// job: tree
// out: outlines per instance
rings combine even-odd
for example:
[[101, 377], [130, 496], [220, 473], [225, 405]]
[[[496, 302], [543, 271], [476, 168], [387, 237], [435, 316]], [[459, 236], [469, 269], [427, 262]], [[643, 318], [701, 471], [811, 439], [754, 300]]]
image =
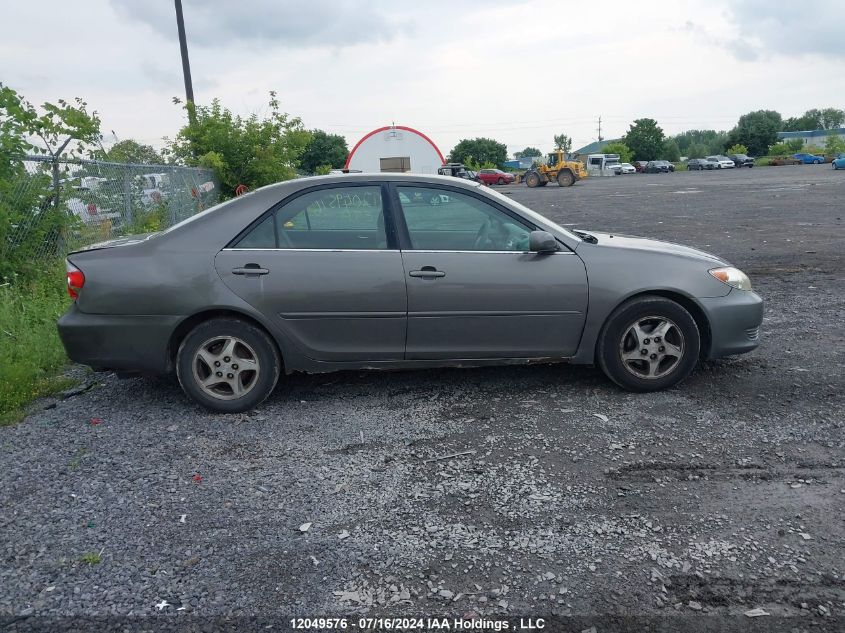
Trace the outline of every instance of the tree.
[[622, 141], [630, 148], [635, 160], [652, 160], [659, 159], [664, 150], [664, 133], [655, 120], [648, 118], [634, 120]]
[[834, 108], [824, 108], [821, 112], [821, 117], [822, 129], [833, 129], [841, 127], [845, 121], [845, 110]]
[[[725, 150], [727, 139], [727, 132], [711, 130], [689, 130], [673, 137], [678, 147], [680, 155], [686, 156], [690, 158], [699, 158], [709, 155], [720, 154]], [[693, 146], [696, 146], [693, 151]]]
[[671, 162], [678, 162], [680, 159], [680, 152], [678, 148], [677, 144], [673, 139], [669, 138], [664, 141], [663, 158]]
[[554, 136], [554, 142], [556, 149], [561, 150], [564, 154], [568, 154], [570, 152], [572, 144], [572, 138], [563, 133]]
[[131, 139], [127, 139], [113, 144], [106, 153], [105, 158], [110, 161], [116, 162], [140, 164], [163, 164], [165, 161], [159, 152], [149, 145], [139, 143]]
[[486, 138], [477, 138], [473, 139], [466, 139], [460, 140], [450, 153], [450, 160], [454, 162], [465, 162], [474, 161], [475, 164], [491, 163], [497, 167], [501, 166], [507, 159], [507, 148], [505, 144]]
[[834, 129], [842, 126], [845, 121], [845, 111], [835, 108], [829, 108], [819, 109], [815, 108], [808, 110], [800, 117], [791, 117], [784, 122], [783, 130], [788, 131], [802, 131], [824, 129]]
[[542, 157], [542, 152], [538, 149], [534, 147], [529, 146], [523, 150], [514, 153], [514, 157], [518, 159], [521, 158], [538, 157]]
[[[338, 168], [342, 168], [346, 161], [349, 151], [345, 138], [339, 135], [329, 134], [322, 130], [316, 129], [311, 131], [311, 139], [300, 158], [299, 163], [301, 170], [307, 173], [318, 173], [318, 167]], [[325, 169], [320, 170], [329, 173]]]
[[707, 146], [701, 143], [695, 143], [688, 146], [687, 151], [683, 153], [690, 159], [695, 158], [703, 158], [708, 155], [711, 155]]
[[630, 162], [633, 160], [633, 156], [632, 152], [628, 146], [621, 142], [618, 141], [606, 144], [602, 151], [607, 154], [618, 154], [620, 158], [620, 162]]
[[[72, 218], [61, 206], [60, 200], [62, 193], [58, 159], [66, 152], [71, 155], [90, 150], [100, 138], [100, 121], [96, 112], [89, 113], [85, 102], [77, 98], [72, 104], [62, 99], [55, 104], [47, 102], [37, 108], [12, 89], [0, 83], [0, 243], [5, 249], [0, 264], [0, 275], [15, 271], [24, 275], [37, 271], [39, 266], [32, 266], [31, 255], [44, 247], [56, 248], [61, 232], [72, 222]], [[48, 169], [29, 174], [22, 161], [26, 153], [37, 153], [53, 157]], [[26, 232], [14, 234], [14, 227], [26, 226]]]
[[185, 108], [193, 115], [170, 144], [169, 150], [176, 159], [187, 164], [213, 168], [220, 182], [223, 196], [232, 196], [241, 183], [251, 189], [295, 177], [298, 162], [310, 140], [310, 134], [303, 127], [300, 119], [281, 112], [275, 92], [270, 92], [269, 113], [264, 119], [255, 114], [247, 117], [236, 116], [215, 98], [209, 106], [186, 104]]
[[727, 154], [731, 155], [732, 154], [740, 154], [747, 155], [749, 151], [745, 145], [739, 144], [735, 144], [727, 149]]
[[728, 134], [728, 145], [741, 144], [746, 146], [752, 155], [765, 155], [771, 145], [777, 141], [777, 134], [782, 128], [782, 117], [778, 112], [770, 110], [758, 110], [741, 116], [737, 125]]
[[845, 142], [839, 135], [831, 133], [827, 137], [825, 145], [825, 154], [835, 156], [838, 154], [845, 152]]
[[768, 151], [769, 156], [784, 156], [796, 153], [802, 150], [803, 144], [803, 139], [792, 139], [772, 145]]

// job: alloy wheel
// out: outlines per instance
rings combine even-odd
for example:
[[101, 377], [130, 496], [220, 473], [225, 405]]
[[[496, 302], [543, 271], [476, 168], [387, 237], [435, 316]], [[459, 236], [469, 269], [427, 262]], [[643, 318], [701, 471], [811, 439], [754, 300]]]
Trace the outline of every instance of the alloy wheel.
[[637, 320], [625, 329], [619, 344], [619, 351], [623, 366], [630, 373], [639, 378], [651, 380], [661, 378], [672, 372], [679, 364], [684, 356], [685, 346], [684, 336], [680, 328], [670, 319], [660, 316], [648, 316]]
[[198, 347], [192, 362], [193, 375], [197, 385], [208, 395], [217, 399], [231, 400], [243, 397], [254, 388], [258, 380], [260, 369], [258, 357], [254, 349], [241, 339], [233, 336], [219, 336], [207, 340]]

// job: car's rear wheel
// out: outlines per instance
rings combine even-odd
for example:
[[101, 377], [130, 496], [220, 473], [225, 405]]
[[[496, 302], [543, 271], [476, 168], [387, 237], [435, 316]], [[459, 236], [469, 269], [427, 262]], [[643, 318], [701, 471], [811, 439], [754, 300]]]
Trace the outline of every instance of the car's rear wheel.
[[281, 361], [275, 345], [267, 333], [250, 323], [236, 318], [215, 318], [197, 325], [185, 338], [180, 345], [176, 362], [177, 374], [180, 384], [187, 395], [200, 404], [214, 411], [232, 413], [245, 411], [253, 408], [265, 400], [273, 390], [280, 375]]
[[598, 362], [606, 375], [619, 386], [632, 391], [644, 392], [661, 390], [676, 385], [690, 374], [698, 359], [700, 348], [700, 335], [695, 320], [683, 306], [667, 298], [656, 296], [643, 296], [627, 302], [615, 310], [606, 323], [599, 338], [597, 353]]
[[504, 185], [505, 183], [504, 179], [501, 177], [499, 177], [497, 181], [497, 184], [500, 185]]

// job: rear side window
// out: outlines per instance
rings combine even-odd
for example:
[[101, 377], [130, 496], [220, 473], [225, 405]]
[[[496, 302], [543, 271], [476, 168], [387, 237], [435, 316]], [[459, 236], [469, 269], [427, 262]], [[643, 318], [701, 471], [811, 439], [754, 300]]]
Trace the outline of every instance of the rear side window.
[[333, 187], [310, 192], [296, 198], [278, 210], [276, 216], [278, 248], [287, 249], [295, 248], [344, 250], [387, 249], [387, 235], [381, 189], [377, 186], [356, 187]]
[[234, 247], [244, 249], [272, 249], [276, 248], [276, 239], [273, 214], [264, 220], [238, 241]]

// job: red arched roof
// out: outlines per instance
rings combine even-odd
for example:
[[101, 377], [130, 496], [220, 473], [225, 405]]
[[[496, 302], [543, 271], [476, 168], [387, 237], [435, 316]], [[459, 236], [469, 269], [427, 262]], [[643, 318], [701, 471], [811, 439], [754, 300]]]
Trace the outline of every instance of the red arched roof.
[[352, 157], [360, 145], [369, 138], [378, 133], [392, 129], [397, 129], [413, 133], [421, 137], [433, 147], [441, 161], [441, 164], [445, 164], [445, 160], [439, 149], [435, 144], [428, 136], [417, 130], [409, 127], [399, 125], [401, 126], [387, 126], [381, 127], [370, 132], [364, 136], [358, 141], [350, 152], [344, 165], [344, 169], [348, 169]]

